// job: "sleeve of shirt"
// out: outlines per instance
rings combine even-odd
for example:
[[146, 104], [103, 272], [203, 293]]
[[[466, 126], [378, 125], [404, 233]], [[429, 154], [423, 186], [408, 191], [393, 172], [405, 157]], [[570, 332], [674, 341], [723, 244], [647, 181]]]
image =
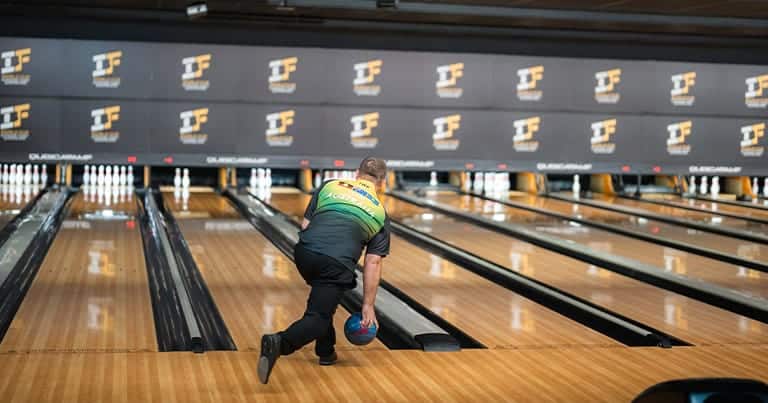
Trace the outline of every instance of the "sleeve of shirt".
[[368, 243], [366, 249], [366, 254], [371, 254], [380, 256], [384, 257], [388, 255], [390, 251], [390, 237], [389, 218], [387, 217], [385, 224], [382, 228]]
[[327, 180], [316, 190], [311, 198], [310, 202], [307, 207], [304, 214], [304, 218], [311, 220], [317, 207], [319, 194], [323, 188], [328, 182]]

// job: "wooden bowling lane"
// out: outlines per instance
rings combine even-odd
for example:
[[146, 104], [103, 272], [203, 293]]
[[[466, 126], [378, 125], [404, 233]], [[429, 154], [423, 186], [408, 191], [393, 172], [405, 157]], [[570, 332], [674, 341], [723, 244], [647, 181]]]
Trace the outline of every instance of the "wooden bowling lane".
[[[420, 249], [394, 235], [392, 239], [391, 254], [385, 260], [382, 277], [387, 281], [490, 348], [526, 348], [586, 345], [616, 345], [615, 341], [587, 328], [437, 256]], [[270, 203], [283, 212], [295, 217], [302, 216], [310, 197], [303, 194], [273, 194]]]
[[763, 224], [755, 222], [718, 215], [717, 213], [699, 212], [676, 207], [667, 206], [620, 197], [601, 194], [596, 193], [593, 200], [610, 203], [620, 206], [645, 210], [654, 213], [694, 221], [700, 223], [714, 225], [742, 231], [750, 232], [759, 235], [768, 236], [768, 224]]
[[[226, 198], [212, 192], [193, 193], [187, 201], [175, 199], [172, 193], [163, 194], [167, 206], [176, 218], [197, 266], [201, 272], [239, 351], [259, 351], [260, 339], [263, 334], [283, 330], [303, 314], [309, 290], [292, 263], [246, 220], [242, 218]], [[387, 349], [378, 339], [364, 347], [357, 347], [349, 343], [342, 334], [343, 324], [349, 314], [340, 307], [334, 318], [337, 335], [337, 348], [341, 350], [360, 349]]]
[[58, 351], [156, 351], [157, 345], [141, 236], [136, 218], [137, 208], [134, 199], [113, 205], [108, 209], [96, 203], [87, 203], [81, 193], [75, 196], [69, 213], [45, 258], [0, 347], [1, 352]]
[[671, 292], [568, 257], [472, 224], [456, 220], [428, 209], [421, 208], [388, 196], [384, 202], [391, 217], [437, 238], [520, 273], [533, 278], [694, 344], [698, 345], [719, 344], [751, 344], [768, 342], [768, 326], [750, 319]]
[[318, 367], [309, 351], [280, 358], [267, 385], [261, 385], [253, 372], [259, 353], [220, 351], [197, 354], [183, 353], [87, 354], [45, 353], [0, 355], [0, 401], [45, 403], [84, 402], [138, 403], [145, 402], [182, 403], [280, 402], [493, 402], [628, 402], [652, 385], [668, 380], [698, 377], [735, 377], [756, 379], [768, 383], [768, 348], [764, 346], [713, 346], [706, 347], [662, 349], [656, 348], [596, 348], [497, 350], [466, 350], [456, 353], [430, 353], [408, 350], [353, 351], [343, 355], [340, 363], [332, 367]]
[[743, 258], [761, 262], [768, 263], [768, 245], [752, 242], [704, 231], [697, 230], [631, 215], [546, 197], [524, 194], [509, 197], [511, 201], [528, 205], [575, 217], [622, 227], [628, 230], [639, 232], [654, 236], [678, 241], [722, 252]]
[[495, 202], [471, 196], [451, 194], [436, 194], [428, 197], [434, 200], [497, 220], [521, 225], [548, 235], [575, 242], [591, 249], [618, 255], [648, 264], [664, 270], [732, 289], [755, 297], [768, 298], [768, 274], [663, 246], [548, 216], [511, 207]]
[[[739, 215], [740, 216], [752, 218], [765, 221], [768, 221], [768, 210], [751, 208], [747, 206], [740, 206], [728, 203], [719, 203], [715, 201], [691, 198], [683, 198], [677, 195], [664, 195], [656, 199], [669, 203], [681, 206], [692, 207], [707, 210], [715, 213], [720, 212]], [[741, 202], [744, 204], [749, 204], [752, 202]]]

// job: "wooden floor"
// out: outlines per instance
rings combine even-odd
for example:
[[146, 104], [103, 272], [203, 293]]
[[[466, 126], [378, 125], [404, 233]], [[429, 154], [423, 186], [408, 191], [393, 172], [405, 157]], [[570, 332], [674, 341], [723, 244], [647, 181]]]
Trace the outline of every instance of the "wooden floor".
[[452, 353], [433, 353], [379, 350], [342, 352], [340, 364], [333, 367], [318, 367], [311, 352], [305, 351], [279, 360], [268, 386], [259, 384], [255, 372], [258, 353], [239, 352], [175, 353], [0, 353], [0, 402], [68, 403], [113, 402], [137, 403], [142, 402], [174, 403], [231, 402], [555, 402], [627, 402], [649, 386], [666, 380], [695, 377], [742, 377], [768, 381], [768, 346], [752, 347], [684, 347], [664, 350], [657, 348], [582, 348], [507, 350], [468, 350]]
[[696, 345], [723, 344], [731, 343], [740, 344], [768, 343], [768, 326], [754, 320], [722, 310], [686, 297], [544, 249], [508, 236], [467, 223], [458, 221], [426, 209], [388, 197], [383, 201], [390, 216], [416, 228], [427, 231], [433, 236], [504, 266], [651, 326]]
[[[654, 236], [686, 243], [718, 251], [751, 260], [768, 263], [768, 245], [761, 244], [704, 231], [694, 230], [684, 226], [680, 226], [654, 220], [641, 218], [627, 214], [568, 202], [551, 198], [525, 194], [509, 197], [512, 201], [529, 205], [572, 216], [577, 216], [583, 219], [605, 223]], [[734, 207], [743, 210], [753, 210], [746, 208]]]
[[[165, 202], [176, 218], [192, 253], [194, 259], [208, 286], [239, 351], [259, 351], [261, 335], [283, 330], [303, 314], [309, 290], [292, 263], [233, 208], [226, 198], [211, 192], [192, 193], [185, 209], [183, 200], [176, 201], [172, 193], [164, 193]], [[337, 338], [339, 350], [360, 349], [387, 349], [378, 340], [365, 347], [353, 346], [342, 336]], [[334, 317], [337, 330], [342, 328], [348, 314], [342, 308]]]
[[619, 206], [641, 209], [651, 212], [695, 221], [708, 224], [712, 224], [715, 217], [720, 217], [715, 224], [720, 226], [738, 230], [751, 232], [762, 235], [768, 236], [768, 224], [762, 224], [734, 218], [718, 216], [716, 213], [698, 212], [680, 208], [667, 206], [619, 197], [608, 196], [600, 194], [595, 194], [595, 200], [613, 203]]
[[[714, 212], [720, 212], [740, 215], [738, 216], [753, 218], [768, 221], [768, 210], [765, 209], [751, 208], [747, 206], [740, 206], [728, 203], [720, 203], [713, 201], [690, 198], [689, 200], [676, 195], [671, 195], [663, 198], [660, 200], [678, 205], [699, 208]], [[752, 203], [748, 202], [741, 202], [747, 205]]]
[[563, 239], [567, 239], [589, 248], [618, 255], [654, 266], [661, 269], [735, 290], [748, 295], [768, 299], [768, 277], [765, 273], [693, 254], [591, 227], [585, 226], [574, 227], [564, 220], [516, 208], [509, 207], [503, 204], [471, 196], [451, 194], [440, 194], [429, 198], [471, 212], [489, 217], [500, 217], [505, 221], [525, 226], [536, 231]]
[[[394, 235], [391, 246], [391, 253], [384, 261], [383, 278], [434, 312], [458, 327], [486, 346], [492, 348], [535, 348], [578, 345], [619, 345], [613, 340], [537, 304], [515, 293], [421, 249]], [[309, 196], [301, 194], [274, 194], [270, 200], [271, 205], [294, 217], [301, 216], [309, 200]]]

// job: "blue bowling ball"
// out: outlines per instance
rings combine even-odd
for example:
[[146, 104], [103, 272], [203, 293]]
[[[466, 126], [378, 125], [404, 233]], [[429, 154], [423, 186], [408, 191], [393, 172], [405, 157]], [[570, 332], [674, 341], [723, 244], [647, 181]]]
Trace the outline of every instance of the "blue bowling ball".
[[376, 336], [378, 330], [375, 324], [371, 324], [371, 326], [366, 328], [361, 325], [362, 317], [361, 313], [354, 313], [346, 320], [344, 328], [345, 335], [349, 342], [355, 345], [360, 345], [360, 346], [369, 344]]

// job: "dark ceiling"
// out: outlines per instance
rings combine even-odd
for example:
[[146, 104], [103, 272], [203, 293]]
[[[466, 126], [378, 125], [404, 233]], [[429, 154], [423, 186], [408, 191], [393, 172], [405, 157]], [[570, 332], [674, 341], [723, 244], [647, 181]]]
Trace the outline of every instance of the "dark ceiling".
[[[768, 38], [768, 0], [488, 0], [439, 0], [401, 1], [397, 10], [377, 9], [375, 0], [208, 0], [209, 15], [207, 21], [226, 24], [262, 23], [266, 21], [323, 24], [333, 22], [352, 23], [391, 24], [483, 27], [497, 29], [545, 29], [620, 32], [632, 32], [737, 37]], [[0, 1], [0, 15], [53, 16], [155, 20], [185, 19], [184, 10], [191, 0], [25, 0], [21, 1]], [[280, 7], [283, 2], [289, 7]]]

